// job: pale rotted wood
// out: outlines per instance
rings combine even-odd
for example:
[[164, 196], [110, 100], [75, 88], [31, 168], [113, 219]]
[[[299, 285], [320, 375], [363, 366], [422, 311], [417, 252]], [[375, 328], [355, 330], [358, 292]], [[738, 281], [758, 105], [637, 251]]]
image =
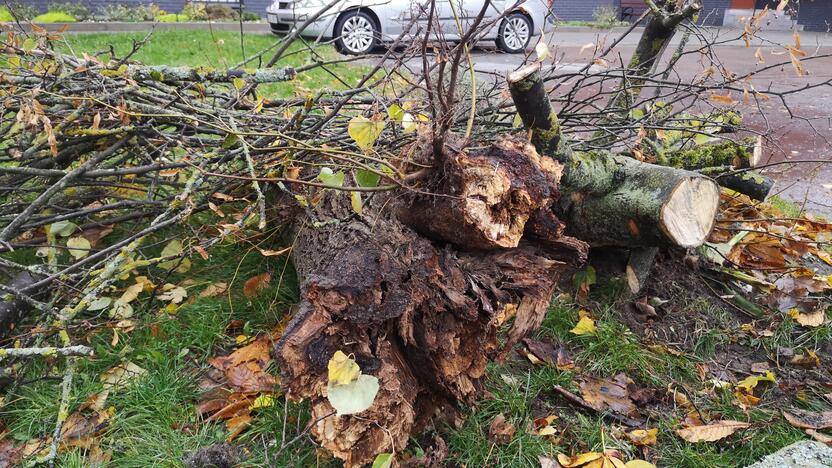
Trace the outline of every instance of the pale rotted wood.
[[625, 270], [625, 274], [630, 292], [632, 294], [637, 294], [642, 290], [648, 279], [656, 256], [659, 249], [655, 247], [631, 248]]

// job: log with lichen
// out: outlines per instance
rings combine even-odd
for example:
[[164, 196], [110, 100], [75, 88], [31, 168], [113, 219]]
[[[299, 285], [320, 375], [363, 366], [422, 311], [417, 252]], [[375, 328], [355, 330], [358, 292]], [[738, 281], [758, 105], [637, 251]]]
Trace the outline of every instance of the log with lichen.
[[538, 151], [557, 160], [564, 165], [561, 181], [561, 198], [554, 208], [556, 214], [567, 226], [566, 233], [595, 245], [646, 246], [671, 245], [689, 247], [701, 245], [712, 229], [718, 205], [719, 191], [715, 181], [694, 172], [640, 162], [634, 159], [604, 151], [572, 152], [559, 133], [559, 126], [543, 87], [538, 64], [531, 64], [509, 75], [508, 82], [517, 109]]

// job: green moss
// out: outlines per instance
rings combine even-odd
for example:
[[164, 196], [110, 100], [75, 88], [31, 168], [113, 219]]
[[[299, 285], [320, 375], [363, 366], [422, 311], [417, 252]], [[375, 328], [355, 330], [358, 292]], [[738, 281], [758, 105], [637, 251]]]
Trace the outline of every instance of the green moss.
[[77, 20], [72, 16], [66, 13], [60, 12], [50, 12], [37, 16], [33, 20], [34, 23], [73, 23]]

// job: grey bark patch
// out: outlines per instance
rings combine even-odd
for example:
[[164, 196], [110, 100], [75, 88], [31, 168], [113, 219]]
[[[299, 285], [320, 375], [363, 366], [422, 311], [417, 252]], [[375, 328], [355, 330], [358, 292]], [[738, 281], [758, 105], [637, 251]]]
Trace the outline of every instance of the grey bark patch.
[[809, 468], [832, 467], [832, 448], [820, 442], [805, 440], [787, 446], [765, 457], [760, 461], [749, 466], [746, 468]]

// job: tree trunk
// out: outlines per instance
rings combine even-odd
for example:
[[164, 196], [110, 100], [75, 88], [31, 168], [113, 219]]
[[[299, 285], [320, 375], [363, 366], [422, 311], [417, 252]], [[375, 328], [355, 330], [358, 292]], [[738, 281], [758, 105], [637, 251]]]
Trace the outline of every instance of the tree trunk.
[[[302, 285], [300, 309], [275, 347], [288, 397], [311, 399], [313, 418], [312, 434], [329, 450], [351, 467], [369, 463], [379, 453], [403, 449], [411, 433], [420, 429], [439, 410], [451, 410], [475, 397], [488, 360], [499, 355], [496, 333], [502, 322], [515, 313], [504, 352], [542, 321], [559, 278], [573, 264], [585, 260], [587, 245], [556, 233], [560, 223], [551, 214], [560, 175], [558, 163], [537, 155], [532, 146], [506, 138], [486, 151], [470, 155], [448, 149], [425, 183], [425, 189], [418, 195], [377, 194], [366, 201], [359, 216], [351, 207], [349, 193], [325, 191], [319, 204], [310, 210], [310, 220], [299, 228], [292, 256]], [[363, 372], [377, 376], [381, 387], [371, 408], [357, 415], [335, 416], [325, 396], [328, 361], [337, 350], [354, 355]], [[418, 232], [401, 220], [418, 227]]]
[[[532, 64], [512, 73], [508, 79], [512, 97], [516, 96], [515, 105], [539, 151], [560, 161], [564, 166], [561, 188], [562, 196], [554, 208], [557, 215], [567, 226], [567, 234], [588, 242], [593, 245], [650, 246], [674, 245], [685, 247], [694, 247], [702, 244], [713, 227], [719, 200], [719, 191], [715, 182], [704, 176], [688, 171], [639, 162], [634, 159], [605, 152], [572, 153], [559, 136], [557, 120], [541, 82], [539, 64]], [[559, 150], [556, 154], [542, 152], [551, 150], [553, 134], [558, 141]]]

